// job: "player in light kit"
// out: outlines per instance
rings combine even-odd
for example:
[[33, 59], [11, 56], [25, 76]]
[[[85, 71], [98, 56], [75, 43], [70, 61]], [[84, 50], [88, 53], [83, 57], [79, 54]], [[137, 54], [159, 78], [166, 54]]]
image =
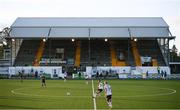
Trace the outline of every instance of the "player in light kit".
[[112, 108], [112, 92], [111, 87], [106, 80], [104, 83], [104, 89], [106, 97], [106, 101], [107, 101], [109, 107]]
[[90, 83], [88, 82], [89, 78], [88, 74], [85, 74], [84, 76], [86, 80], [86, 84]]
[[100, 94], [103, 90], [103, 84], [100, 79], [99, 81], [98, 79], [98, 90], [96, 91], [96, 95], [100, 96]]
[[67, 72], [65, 70], [64, 75], [64, 82], [66, 82], [67, 76]]
[[46, 82], [45, 79], [46, 81], [45, 75], [42, 75], [41, 78], [42, 87], [46, 87]]

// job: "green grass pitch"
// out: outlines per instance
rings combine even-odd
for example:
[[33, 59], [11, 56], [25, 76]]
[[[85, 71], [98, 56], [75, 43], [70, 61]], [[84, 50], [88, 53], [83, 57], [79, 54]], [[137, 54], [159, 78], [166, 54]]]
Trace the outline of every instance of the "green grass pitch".
[[[40, 109], [94, 109], [94, 105], [92, 95], [92, 83], [91, 79], [87, 85], [85, 80], [68, 80], [65, 82], [62, 80], [46, 80], [47, 87], [41, 87], [40, 80], [24, 80], [22, 84], [19, 80], [0, 80], [0, 109], [8, 108], [9, 109]], [[180, 80], [108, 80], [112, 88], [112, 94], [113, 92], [112, 99], [113, 109], [180, 109]], [[103, 92], [100, 97], [96, 97], [96, 105], [97, 109], [109, 109], [104, 96]], [[97, 80], [94, 80], [94, 89], [97, 90]], [[66, 95], [68, 91], [71, 95]]]

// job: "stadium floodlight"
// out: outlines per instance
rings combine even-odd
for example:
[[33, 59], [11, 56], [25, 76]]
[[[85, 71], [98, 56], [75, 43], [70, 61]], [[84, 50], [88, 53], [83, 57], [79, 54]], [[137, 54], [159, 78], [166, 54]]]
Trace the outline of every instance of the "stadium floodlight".
[[107, 40], [109, 39], [104, 39], [105, 42], [109, 41]]
[[76, 41], [74, 40], [76, 39], [71, 39], [72, 42]]
[[43, 38], [43, 42], [46, 42], [46, 40], [47, 39]]
[[137, 42], [137, 38], [134, 38], [134, 41]]
[[4, 46], [2, 45], [4, 44], [0, 43], [0, 47]]
[[3, 44], [6, 45], [7, 45], [7, 43], [4, 39]]
[[11, 39], [13, 43], [15, 40], [15, 39]]

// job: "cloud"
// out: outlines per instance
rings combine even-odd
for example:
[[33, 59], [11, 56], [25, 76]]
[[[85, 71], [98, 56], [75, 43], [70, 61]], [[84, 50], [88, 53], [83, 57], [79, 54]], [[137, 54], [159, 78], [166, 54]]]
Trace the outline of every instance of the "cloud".
[[11, 25], [17, 17], [163, 17], [167, 22], [170, 26], [170, 30], [171, 30], [173, 35], [177, 36], [177, 37], [175, 42], [180, 51], [180, 44], [177, 42], [180, 42], [180, 35], [179, 31], [180, 27], [180, 23], [179, 19], [180, 13], [180, 0], [0, 0], [0, 11], [1, 15], [0, 20], [0, 28], [6, 27]]
[[171, 33], [172, 31], [173, 36], [176, 36], [176, 39], [171, 41], [170, 42], [170, 47], [171, 49], [172, 45], [176, 44], [176, 45], [179, 51], [180, 49], [180, 43], [179, 45], [180, 39], [180, 30], [179, 32], [180, 28], [180, 16], [176, 16], [178, 17], [165, 17], [165, 21], [169, 24], [170, 28]]

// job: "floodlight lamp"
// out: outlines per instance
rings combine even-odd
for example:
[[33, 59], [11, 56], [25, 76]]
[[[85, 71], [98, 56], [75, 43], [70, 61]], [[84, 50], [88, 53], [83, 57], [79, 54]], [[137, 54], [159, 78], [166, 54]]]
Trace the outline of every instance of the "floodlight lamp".
[[72, 42], [76, 41], [74, 40], [76, 39], [71, 39]]
[[47, 39], [43, 38], [43, 42], [46, 42], [46, 40]]
[[11, 39], [13, 43], [15, 40], [15, 39]]
[[109, 39], [104, 39], [105, 42], [109, 41], [107, 40]]
[[137, 42], [137, 38], [135, 38], [134, 41]]
[[3, 45], [7, 45], [7, 42], [5, 41], [3, 41]]

